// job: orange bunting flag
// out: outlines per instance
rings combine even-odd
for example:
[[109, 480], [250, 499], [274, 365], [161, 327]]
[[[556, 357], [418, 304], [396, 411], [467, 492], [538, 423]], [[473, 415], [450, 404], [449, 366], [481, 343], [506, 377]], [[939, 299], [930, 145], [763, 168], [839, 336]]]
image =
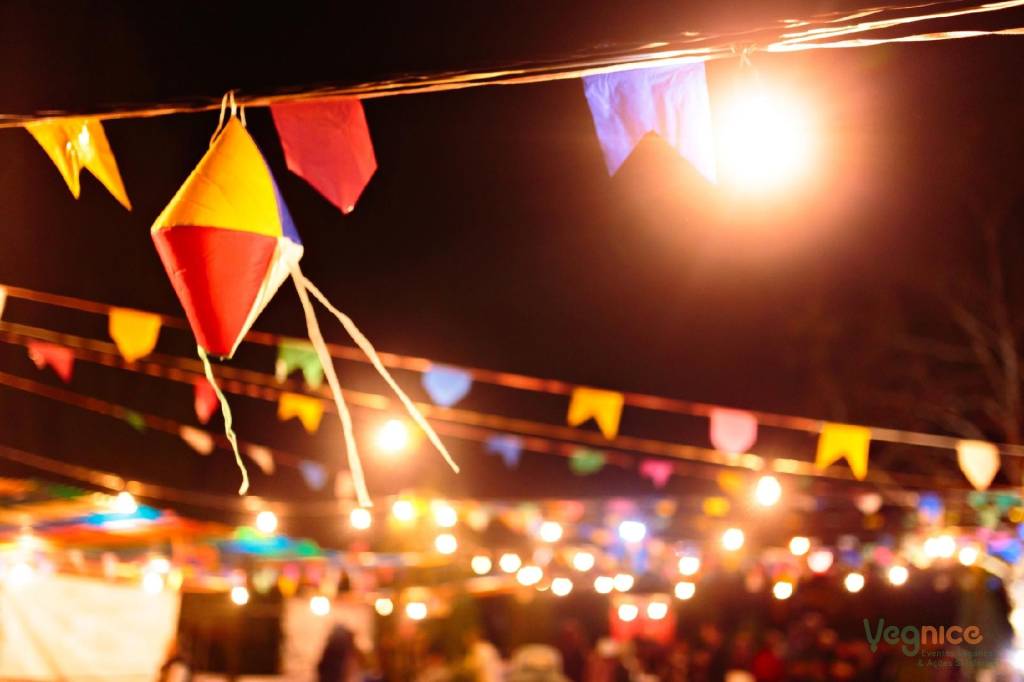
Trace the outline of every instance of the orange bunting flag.
[[109, 332], [123, 358], [129, 362], [133, 362], [151, 353], [155, 347], [158, 339], [161, 327], [161, 317], [155, 314], [124, 308], [111, 308], [109, 315]]
[[100, 120], [88, 118], [62, 118], [39, 121], [26, 124], [26, 129], [43, 148], [56, 166], [76, 200], [80, 195], [80, 172], [83, 168], [91, 172], [124, 207], [130, 210], [131, 206], [112, 151]]
[[318, 430], [324, 410], [324, 404], [320, 399], [300, 394], [285, 392], [280, 395], [278, 407], [278, 417], [282, 422], [292, 418], [297, 418], [308, 433], [314, 433]]
[[823, 469], [845, 457], [854, 476], [859, 480], [863, 480], [867, 475], [871, 430], [866, 427], [826, 422], [822, 428], [818, 443], [815, 465], [818, 469]]
[[30, 341], [27, 347], [29, 357], [38, 369], [43, 369], [49, 365], [64, 383], [69, 383], [72, 377], [74, 362], [74, 354], [70, 348], [42, 341]]
[[624, 402], [624, 398], [621, 393], [605, 390], [582, 387], [578, 387], [573, 390], [567, 416], [568, 425], [573, 427], [581, 425], [589, 419], [593, 418], [604, 437], [610, 440], [617, 436]]
[[994, 444], [988, 442], [975, 440], [961, 440], [957, 444], [958, 463], [965, 476], [974, 488], [981, 491], [987, 490], [1000, 468], [1000, 453]]
[[271, 475], [275, 472], [275, 462], [272, 451], [268, 448], [260, 445], [249, 445], [245, 450], [245, 454], [254, 461], [264, 474]]
[[200, 455], [206, 456], [211, 454], [215, 447], [214, 438], [209, 432], [186, 425], [182, 425], [179, 429], [179, 435], [181, 439]]
[[5, 287], [0, 286], [0, 319], [2, 319], [4, 310], [6, 304], [8, 293]]

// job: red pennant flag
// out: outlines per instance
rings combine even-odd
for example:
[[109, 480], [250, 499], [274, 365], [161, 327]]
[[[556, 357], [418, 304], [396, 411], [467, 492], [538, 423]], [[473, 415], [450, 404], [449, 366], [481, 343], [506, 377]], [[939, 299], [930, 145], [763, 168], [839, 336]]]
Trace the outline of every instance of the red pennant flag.
[[219, 402], [214, 389], [205, 377], [200, 377], [194, 383], [194, 407], [198, 420], [203, 424], [207, 424], [219, 406]]
[[54, 344], [40, 341], [30, 341], [27, 345], [29, 357], [39, 369], [43, 369], [49, 365], [64, 383], [69, 383], [72, 377], [74, 361], [74, 357], [72, 349]]
[[288, 168], [308, 182], [345, 214], [353, 210], [356, 202], [377, 167], [369, 132], [361, 102], [354, 98], [332, 99], [276, 103], [271, 106], [272, 115], [283, 147]]

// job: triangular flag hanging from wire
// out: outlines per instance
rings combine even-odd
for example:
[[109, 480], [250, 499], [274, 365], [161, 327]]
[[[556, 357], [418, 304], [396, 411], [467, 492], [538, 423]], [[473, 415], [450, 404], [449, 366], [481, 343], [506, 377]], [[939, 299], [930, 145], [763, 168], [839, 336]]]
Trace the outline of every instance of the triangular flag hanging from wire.
[[698, 172], [711, 182], [716, 182], [716, 177], [710, 106], [704, 64], [700, 63], [641, 69], [592, 75], [583, 77], [584, 92], [590, 108], [609, 174], [614, 175], [644, 136], [651, 132], [656, 133], [696, 168]]
[[272, 475], [275, 470], [275, 462], [273, 454], [269, 448], [259, 445], [248, 445], [245, 449], [245, 454], [256, 463], [256, 464], [265, 475]]
[[100, 120], [88, 118], [65, 118], [39, 121], [26, 124], [26, 129], [44, 149], [57, 167], [76, 200], [80, 195], [80, 172], [83, 168], [90, 171], [125, 208], [132, 209], [114, 157]]
[[673, 464], [669, 461], [657, 459], [646, 459], [640, 464], [639, 471], [640, 475], [651, 480], [655, 487], [658, 489], [664, 488], [671, 476], [674, 470]]
[[822, 428], [818, 443], [815, 465], [818, 469], [823, 469], [845, 457], [855, 478], [862, 480], [867, 476], [871, 430], [866, 427], [826, 422]]
[[602, 434], [608, 439], [614, 439], [617, 435], [624, 402], [624, 397], [621, 393], [605, 390], [582, 387], [573, 388], [567, 416], [568, 426], [579, 426], [592, 417], [597, 424]]
[[326, 473], [323, 467], [318, 463], [308, 460], [302, 460], [298, 466], [305, 482], [311, 489], [319, 491], [323, 489], [326, 483]]
[[215, 442], [213, 436], [209, 432], [186, 425], [182, 425], [179, 429], [179, 435], [183, 441], [199, 454], [206, 456], [211, 454], [215, 447]]
[[346, 470], [341, 470], [336, 473], [334, 481], [334, 496], [339, 499], [351, 499], [355, 497], [355, 488], [351, 473]]
[[7, 288], [0, 286], [0, 319], [2, 319], [7, 300], [8, 295]]
[[307, 432], [314, 433], [318, 430], [324, 410], [324, 404], [320, 399], [304, 395], [287, 392], [283, 392], [279, 398], [277, 418], [282, 421], [297, 417]]
[[43, 341], [31, 341], [27, 343], [28, 356], [39, 370], [50, 366], [64, 383], [70, 383], [73, 374], [74, 356], [72, 349]]
[[271, 105], [271, 113], [280, 138], [289, 170], [303, 178], [345, 214], [351, 212], [377, 166], [362, 103], [356, 98], [340, 98], [276, 103]]
[[593, 474], [599, 472], [605, 465], [606, 457], [603, 452], [581, 448], [576, 450], [571, 454], [569, 463], [572, 473], [580, 476]]
[[433, 365], [423, 374], [421, 380], [423, 386], [435, 404], [445, 407], [449, 407], [459, 402], [469, 391], [472, 385], [472, 377], [467, 371], [454, 367], [439, 365]]
[[511, 469], [517, 468], [519, 464], [523, 447], [523, 442], [521, 438], [517, 436], [506, 434], [497, 434], [489, 437], [486, 442], [486, 450], [490, 453], [495, 453], [500, 455], [506, 468]]
[[280, 342], [278, 346], [278, 354], [275, 369], [275, 376], [278, 382], [284, 382], [293, 371], [298, 370], [302, 372], [305, 383], [310, 389], [317, 389], [322, 385], [324, 377], [324, 371], [315, 348], [307, 341], [296, 339], [287, 339]]
[[198, 377], [194, 383], [194, 410], [200, 422], [204, 424], [208, 423], [219, 405], [217, 396], [213, 387], [205, 377]]
[[958, 463], [965, 476], [976, 490], [987, 490], [1000, 468], [1000, 453], [994, 444], [988, 442], [975, 440], [961, 440], [957, 444]]
[[151, 353], [155, 347], [158, 339], [161, 327], [161, 317], [155, 314], [131, 309], [119, 308], [112, 308], [109, 313], [109, 319], [108, 326], [110, 335], [124, 359], [129, 362], [133, 362]]
[[121, 416], [123, 420], [138, 432], [142, 433], [146, 431], [147, 425], [145, 417], [137, 411], [131, 410], [125, 410]]
[[713, 408], [710, 413], [709, 434], [712, 445], [718, 450], [729, 453], [746, 453], [750, 451], [757, 439], [758, 422], [755, 416], [748, 412], [740, 410], [720, 408]]

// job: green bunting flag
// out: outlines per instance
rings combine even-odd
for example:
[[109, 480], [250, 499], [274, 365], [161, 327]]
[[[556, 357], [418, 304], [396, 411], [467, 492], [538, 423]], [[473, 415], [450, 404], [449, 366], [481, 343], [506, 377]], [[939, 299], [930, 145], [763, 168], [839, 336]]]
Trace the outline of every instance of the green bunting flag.
[[604, 453], [599, 451], [584, 449], [578, 449], [570, 456], [570, 470], [576, 475], [582, 476], [595, 474], [604, 468], [606, 458]]
[[317, 354], [311, 343], [297, 339], [288, 339], [281, 342], [278, 347], [278, 354], [275, 369], [275, 376], [278, 382], [284, 382], [293, 371], [301, 371], [306, 385], [312, 389], [317, 389], [322, 385], [324, 377], [324, 371]]

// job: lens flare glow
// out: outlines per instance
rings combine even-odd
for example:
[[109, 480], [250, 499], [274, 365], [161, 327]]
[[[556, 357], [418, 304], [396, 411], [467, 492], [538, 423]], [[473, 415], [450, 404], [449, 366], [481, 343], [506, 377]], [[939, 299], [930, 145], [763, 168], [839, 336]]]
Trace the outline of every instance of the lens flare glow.
[[115, 513], [128, 515], [135, 514], [138, 510], [138, 505], [133, 495], [126, 491], [121, 491], [114, 499], [112, 507]]
[[396, 454], [403, 451], [408, 448], [411, 440], [411, 434], [408, 426], [404, 421], [397, 419], [389, 419], [378, 430], [375, 438], [375, 442], [379, 450], [390, 455]]
[[160, 573], [148, 571], [143, 575], [142, 586], [143, 591], [148, 594], [157, 594], [163, 591], [165, 583], [163, 576]]

